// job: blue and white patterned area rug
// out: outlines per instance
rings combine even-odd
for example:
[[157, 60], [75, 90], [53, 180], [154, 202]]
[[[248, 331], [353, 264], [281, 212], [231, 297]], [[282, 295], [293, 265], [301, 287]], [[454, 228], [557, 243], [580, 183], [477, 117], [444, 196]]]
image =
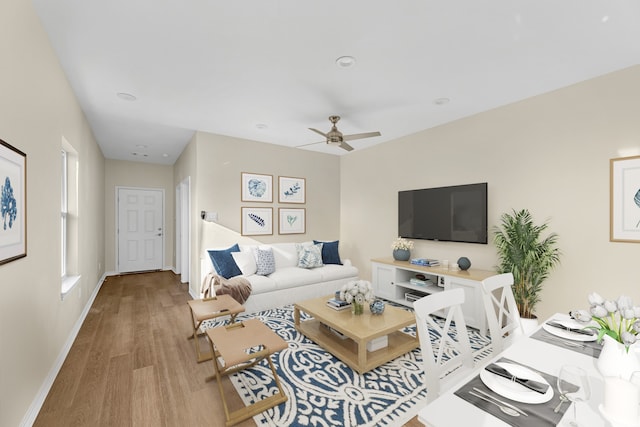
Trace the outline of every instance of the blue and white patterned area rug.
[[[289, 426], [400, 426], [412, 418], [426, 403], [426, 389], [423, 379], [421, 351], [417, 349], [364, 374], [359, 374], [296, 330], [294, 326], [293, 307], [289, 305], [282, 308], [246, 315], [238, 316], [238, 320], [249, 318], [258, 318], [288, 342], [289, 348], [271, 356], [288, 399], [287, 401], [254, 417], [258, 426], [278, 427]], [[268, 362], [264, 361], [229, 377], [245, 404], [250, 404], [274, 394], [276, 387]], [[479, 350], [489, 345], [489, 339], [470, 328], [469, 333], [473, 350]], [[218, 326], [221, 322], [209, 321], [203, 323], [203, 328]], [[415, 326], [404, 330], [415, 336]], [[479, 357], [485, 357], [487, 352], [480, 352]], [[303, 320], [306, 313], [301, 313]]]

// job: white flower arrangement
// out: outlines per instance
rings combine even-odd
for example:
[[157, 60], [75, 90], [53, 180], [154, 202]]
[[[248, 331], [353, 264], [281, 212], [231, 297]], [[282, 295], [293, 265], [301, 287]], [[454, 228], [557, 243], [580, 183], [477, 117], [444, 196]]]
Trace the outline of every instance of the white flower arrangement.
[[362, 305], [366, 302], [370, 302], [374, 300], [375, 296], [370, 282], [363, 280], [358, 280], [354, 281], [350, 281], [343, 286], [340, 291], [340, 298], [348, 303], [353, 303]]
[[606, 300], [595, 292], [588, 295], [590, 306], [589, 311], [583, 310], [572, 311], [570, 316], [579, 321], [586, 323], [594, 320], [599, 326], [586, 326], [585, 328], [593, 329], [598, 331], [598, 342], [600, 342], [604, 335], [608, 335], [615, 340], [623, 344], [627, 348], [638, 340], [638, 335], [640, 332], [640, 307], [633, 305], [631, 298], [624, 296], [620, 296], [617, 301], [610, 300]]
[[414, 242], [412, 241], [407, 240], [401, 237], [398, 237], [392, 244], [391, 246], [393, 250], [409, 250], [413, 249]]

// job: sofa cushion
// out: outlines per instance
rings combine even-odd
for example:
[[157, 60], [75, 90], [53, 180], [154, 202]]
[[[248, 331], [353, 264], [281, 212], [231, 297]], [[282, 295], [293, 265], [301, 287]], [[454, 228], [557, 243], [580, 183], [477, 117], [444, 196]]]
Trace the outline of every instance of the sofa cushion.
[[277, 290], [276, 281], [268, 276], [263, 276], [255, 274], [247, 277], [250, 282], [252, 286], [252, 295], [271, 292]]
[[300, 244], [296, 244], [298, 255], [298, 261], [297, 266], [301, 268], [314, 268], [323, 266], [321, 249], [323, 248], [321, 243], [308, 246], [304, 246]]
[[236, 264], [231, 254], [231, 253], [240, 251], [239, 246], [236, 244], [229, 248], [220, 250], [207, 250], [214, 267], [218, 274], [227, 279], [243, 274]]
[[257, 269], [255, 258], [252, 252], [246, 252], [242, 251], [240, 252], [234, 252], [231, 254], [236, 264], [241, 271], [243, 276], [248, 276], [252, 275], [256, 273]]
[[322, 277], [322, 281], [329, 281], [347, 278], [359, 275], [358, 274], [358, 269], [351, 265], [346, 265], [326, 264], [319, 268], [314, 269], [313, 271], [319, 273]]
[[304, 269], [296, 267], [288, 267], [286, 268], [278, 269], [268, 277], [275, 281], [277, 289], [283, 289], [296, 287], [316, 283], [322, 281], [322, 275], [316, 272], [319, 269]]
[[272, 248], [263, 249], [256, 247], [254, 250], [254, 254], [257, 268], [256, 275], [268, 275], [274, 272], [276, 268], [275, 260]]
[[323, 243], [322, 250], [322, 260], [323, 264], [337, 264], [342, 265], [338, 250], [339, 242], [338, 240], [330, 242], [324, 242], [313, 240], [314, 244]]

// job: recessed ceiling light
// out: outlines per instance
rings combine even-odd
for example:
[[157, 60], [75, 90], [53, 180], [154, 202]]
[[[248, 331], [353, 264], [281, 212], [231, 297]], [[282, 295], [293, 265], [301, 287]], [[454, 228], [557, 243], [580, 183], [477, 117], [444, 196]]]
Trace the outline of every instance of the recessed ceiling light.
[[347, 68], [352, 67], [355, 63], [355, 58], [351, 56], [342, 56], [338, 58], [337, 57], [336, 62], [337, 66], [341, 68]]
[[609, 17], [610, 16], [606, 15], [602, 17], [601, 20], [602, 23], [605, 23], [609, 21]]
[[164, 153], [161, 155], [165, 158], [169, 157], [170, 156], [166, 153]]
[[439, 105], [444, 105], [450, 102], [450, 99], [445, 97], [441, 97], [443, 98], [438, 98], [434, 100], [434, 104]]
[[263, 123], [259, 123], [255, 125], [256, 128], [261, 130], [269, 128], [268, 127], [268, 125]]
[[147, 149], [148, 147], [147, 145], [139, 144], [135, 146], [137, 147], [135, 148], [142, 149]]
[[118, 94], [117, 92], [117, 97], [123, 100], [128, 101], [133, 101], [137, 100], [136, 96], [132, 95], [133, 94], [123, 92], [119, 92]]

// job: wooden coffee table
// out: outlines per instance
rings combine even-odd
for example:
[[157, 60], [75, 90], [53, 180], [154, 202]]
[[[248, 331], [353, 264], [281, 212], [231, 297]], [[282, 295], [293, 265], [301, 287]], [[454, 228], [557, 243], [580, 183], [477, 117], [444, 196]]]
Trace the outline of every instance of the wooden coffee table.
[[[338, 311], [328, 307], [325, 302], [333, 296], [328, 296], [307, 300], [294, 305], [294, 317], [296, 329], [325, 349], [359, 373], [367, 372], [412, 350], [419, 347], [419, 339], [399, 330], [416, 323], [415, 317], [412, 312], [387, 305], [382, 315], [372, 315], [367, 306], [363, 315], [353, 315], [350, 309]], [[367, 350], [367, 342], [386, 335], [388, 339], [388, 346], [371, 352]], [[305, 312], [313, 318], [301, 322], [300, 312]], [[330, 329], [332, 329], [342, 334], [348, 338], [341, 337]]]

